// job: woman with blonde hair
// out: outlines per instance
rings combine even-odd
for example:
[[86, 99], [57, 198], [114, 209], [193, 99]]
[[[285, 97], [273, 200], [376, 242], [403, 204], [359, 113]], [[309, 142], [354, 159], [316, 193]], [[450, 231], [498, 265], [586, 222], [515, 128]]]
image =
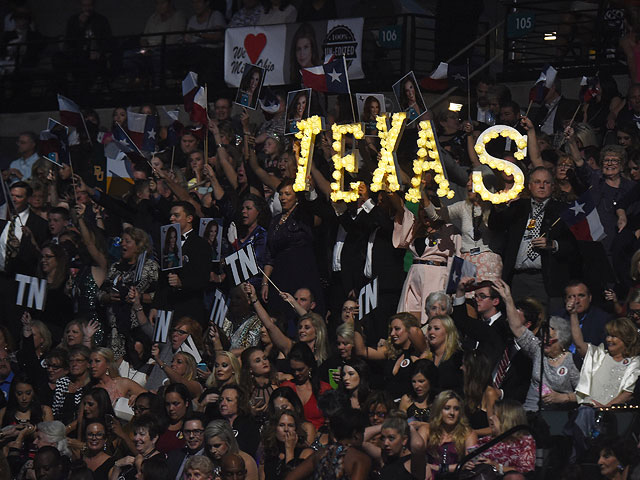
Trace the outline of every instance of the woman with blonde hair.
[[230, 423], [225, 420], [219, 419], [211, 422], [206, 426], [204, 434], [205, 436], [205, 453], [214, 463], [217, 468], [220, 468], [222, 458], [229, 453], [236, 454], [242, 457], [245, 463], [245, 467], [247, 471], [246, 480], [258, 480], [258, 469], [255, 459], [245, 452], [240, 450], [234, 433]]
[[[298, 318], [298, 328], [297, 341], [307, 344], [314, 354], [317, 363], [320, 364], [326, 360], [329, 356], [328, 339], [326, 325], [324, 319], [320, 315], [310, 312]], [[249, 283], [245, 283], [245, 291], [259, 318], [262, 322], [275, 346], [286, 356], [292, 348], [294, 341], [281, 331], [259, 300], [253, 285]]]
[[[197, 364], [193, 355], [186, 352], [179, 351], [174, 354], [170, 367], [163, 369], [168, 378], [169, 383], [180, 383], [186, 386], [193, 399], [197, 398], [202, 392], [202, 386], [196, 379]], [[152, 348], [152, 352], [158, 348], [155, 344]]]
[[206, 379], [206, 387], [215, 387], [219, 389], [228, 384], [240, 384], [240, 379], [241, 365], [237, 357], [232, 353], [228, 351], [216, 351], [216, 356], [211, 375]]
[[116, 408], [118, 403], [125, 405], [129, 402], [120, 401], [121, 398], [129, 399], [146, 391], [145, 389], [132, 380], [120, 376], [114, 359], [114, 355], [111, 349], [103, 347], [97, 347], [92, 350], [90, 357], [90, 373], [95, 382], [94, 386], [102, 388], [108, 392], [112, 404]]
[[424, 357], [433, 361], [438, 369], [438, 376], [439, 378], [438, 389], [443, 390], [451, 389], [460, 392], [462, 391], [463, 379], [461, 368], [463, 354], [460, 345], [459, 335], [456, 327], [451, 317], [447, 315], [437, 315], [432, 317], [426, 327], [426, 337], [429, 347], [429, 349]]
[[445, 390], [438, 395], [433, 403], [431, 411], [431, 419], [425, 432], [426, 436], [427, 452], [429, 467], [432, 471], [438, 471], [443, 464], [447, 465], [449, 471], [454, 471], [457, 466], [458, 460], [464, 457], [470, 448], [476, 444], [478, 440], [477, 436], [471, 428], [464, 413], [464, 403], [462, 397], [452, 390]]
[[410, 366], [427, 351], [427, 344], [421, 329], [419, 320], [412, 314], [405, 312], [401, 312], [392, 316], [389, 325], [389, 335], [387, 341], [381, 341], [376, 349], [365, 346], [362, 336], [356, 331], [355, 336], [355, 353], [366, 359], [385, 361], [384, 371], [385, 383], [385, 389], [391, 394], [393, 399], [399, 399], [405, 394], [409, 393], [411, 370]]
[[[535, 469], [536, 451], [536, 444], [532, 436], [523, 431], [519, 430], [481, 454], [474, 462], [490, 464], [501, 475], [510, 472], [517, 472], [522, 473], [531, 472]], [[521, 404], [514, 400], [506, 399], [496, 403], [494, 408], [495, 412], [489, 419], [490, 426], [492, 435], [484, 437], [480, 440], [478, 446], [482, 446], [497, 436], [519, 425], [528, 425], [525, 411]]]

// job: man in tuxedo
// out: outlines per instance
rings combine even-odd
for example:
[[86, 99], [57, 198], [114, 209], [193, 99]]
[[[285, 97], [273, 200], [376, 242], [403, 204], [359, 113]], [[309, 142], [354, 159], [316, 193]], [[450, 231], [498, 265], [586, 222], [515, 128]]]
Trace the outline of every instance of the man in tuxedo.
[[[474, 295], [476, 303], [478, 318], [471, 318], [465, 298], [466, 289], [474, 284], [474, 278], [463, 277], [458, 285], [454, 302], [453, 320], [460, 333], [464, 336], [463, 345], [467, 351], [478, 349], [487, 355], [492, 366], [492, 377], [493, 386], [500, 390], [501, 398], [508, 398], [524, 402], [530, 383], [532, 364], [531, 360], [517, 347], [507, 319], [502, 310], [504, 304], [498, 292], [490, 282], [482, 282], [474, 286], [475, 290]], [[502, 370], [500, 366], [503, 361]]]
[[503, 261], [503, 278], [511, 287], [514, 298], [519, 299], [528, 296], [533, 296], [554, 311], [562, 305], [563, 290], [571, 276], [572, 255], [577, 251], [575, 239], [564, 223], [558, 220], [562, 211], [567, 207], [564, 203], [551, 199], [554, 179], [550, 171], [543, 167], [537, 167], [531, 171], [528, 186], [531, 198], [521, 198], [511, 203], [508, 207], [494, 206], [488, 221], [489, 228], [506, 236], [506, 246], [502, 253]]
[[186, 416], [182, 429], [182, 433], [186, 441], [185, 446], [179, 449], [170, 451], [167, 456], [167, 463], [169, 471], [169, 477], [178, 480], [182, 480], [185, 470], [185, 466], [189, 458], [198, 455], [204, 455], [205, 441], [204, 433], [205, 425], [203, 413], [198, 412], [194, 412]]
[[180, 224], [182, 236], [181, 241], [182, 246], [183, 264], [182, 269], [161, 272], [158, 282], [158, 288], [153, 301], [150, 317], [155, 318], [158, 308], [167, 311], [174, 311], [174, 318], [178, 319], [184, 316], [188, 316], [204, 325], [206, 321], [203, 300], [203, 294], [209, 280], [210, 264], [210, 248], [207, 242], [192, 229], [195, 218], [195, 210], [192, 204], [187, 202], [175, 202], [171, 209], [170, 222]]
[[19, 273], [35, 277], [40, 258], [39, 248], [49, 239], [49, 231], [47, 221], [30, 211], [28, 202], [33, 193], [31, 186], [25, 182], [20, 181], [11, 185], [9, 192], [16, 211], [7, 220], [0, 220], [0, 290], [5, 293], [0, 296], [0, 307], [6, 315], [6, 324], [16, 339], [20, 333], [19, 313], [15, 303], [17, 292], [17, 285], [15, 281], [15, 275]]

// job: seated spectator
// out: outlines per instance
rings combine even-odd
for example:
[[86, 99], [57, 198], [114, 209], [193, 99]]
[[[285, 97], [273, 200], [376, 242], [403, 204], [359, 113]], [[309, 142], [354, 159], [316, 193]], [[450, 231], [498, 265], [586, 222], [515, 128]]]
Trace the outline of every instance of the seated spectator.
[[255, 458], [259, 440], [259, 432], [258, 425], [251, 416], [246, 394], [238, 385], [230, 384], [222, 388], [220, 393], [219, 408], [221, 416], [230, 423], [233, 429], [237, 432], [236, 437], [240, 448]]
[[[506, 439], [487, 450], [473, 461], [488, 464], [494, 467], [499, 474], [506, 474], [505, 478], [509, 478], [508, 472], [528, 473], [534, 471], [536, 456], [536, 443], [532, 436], [521, 431], [513, 434]], [[477, 446], [481, 446], [490, 441], [493, 437], [497, 436], [518, 425], [528, 425], [527, 419], [524, 410], [520, 404], [512, 400], [506, 400], [496, 403], [495, 413], [490, 419], [492, 436], [482, 437]]]
[[238, 27], [253, 26], [257, 25], [260, 19], [264, 13], [264, 9], [261, 3], [257, 0], [242, 0], [242, 7], [237, 12], [233, 14], [228, 26], [231, 27]]
[[92, 420], [86, 424], [84, 437], [86, 444], [86, 450], [83, 454], [83, 459], [87, 466], [93, 473], [94, 480], [108, 480], [108, 475], [115, 461], [115, 458], [106, 453], [107, 441], [107, 427], [102, 421], [96, 420]]
[[240, 450], [234, 432], [229, 423], [225, 420], [214, 420], [207, 425], [205, 429], [206, 456], [213, 461], [216, 469], [220, 469], [222, 460], [229, 454], [239, 455], [244, 460], [247, 471], [247, 480], [258, 480], [258, 468], [255, 461], [250, 455], [245, 452]]
[[264, 11], [260, 17], [257, 24], [260, 25], [269, 25], [295, 22], [297, 17], [297, 10], [295, 6], [290, 4], [288, 0], [270, 0], [264, 8]]
[[227, 25], [224, 16], [220, 11], [212, 9], [211, 0], [192, 0], [192, 6], [194, 10], [194, 15], [190, 17], [185, 28], [189, 32], [185, 36], [185, 42], [195, 44], [199, 47], [209, 48], [220, 42], [224, 37], [224, 33], [222, 30]]

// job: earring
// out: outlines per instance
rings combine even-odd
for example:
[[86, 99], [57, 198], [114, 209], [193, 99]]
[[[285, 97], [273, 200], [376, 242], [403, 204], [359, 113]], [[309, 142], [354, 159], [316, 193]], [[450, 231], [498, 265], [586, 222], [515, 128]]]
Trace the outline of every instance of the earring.
[[106, 374], [108, 376], [109, 376], [109, 372], [107, 369]]

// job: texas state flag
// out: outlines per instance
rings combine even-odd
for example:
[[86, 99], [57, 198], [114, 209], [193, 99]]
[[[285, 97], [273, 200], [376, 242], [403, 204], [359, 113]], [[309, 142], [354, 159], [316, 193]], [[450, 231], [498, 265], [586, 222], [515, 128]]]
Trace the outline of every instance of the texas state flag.
[[477, 273], [477, 267], [472, 263], [458, 256], [453, 256], [447, 284], [446, 293], [448, 294], [452, 294], [456, 292], [460, 280], [464, 277], [468, 277], [475, 278]]
[[182, 82], [182, 92], [185, 111], [189, 113], [191, 112], [193, 107], [194, 97], [199, 88], [198, 81], [198, 75], [195, 73], [190, 71]]
[[146, 158], [132, 139], [122, 126], [115, 124], [113, 131], [113, 138], [114, 140], [111, 144], [115, 145], [119, 151], [123, 153], [132, 161], [146, 161]]
[[151, 115], [143, 114], [127, 111], [127, 124], [129, 136], [139, 150], [143, 152], [155, 152], [157, 130], [157, 119], [155, 115]]
[[561, 213], [561, 217], [572, 232], [577, 240], [584, 241], [599, 241], [606, 236], [603, 226], [589, 191], [587, 191], [580, 196], [570, 207]]
[[303, 83], [306, 88], [310, 88], [317, 91], [335, 93], [350, 93], [350, 89], [346, 61], [344, 56], [330, 61], [321, 66], [306, 68], [301, 69], [302, 79]]

